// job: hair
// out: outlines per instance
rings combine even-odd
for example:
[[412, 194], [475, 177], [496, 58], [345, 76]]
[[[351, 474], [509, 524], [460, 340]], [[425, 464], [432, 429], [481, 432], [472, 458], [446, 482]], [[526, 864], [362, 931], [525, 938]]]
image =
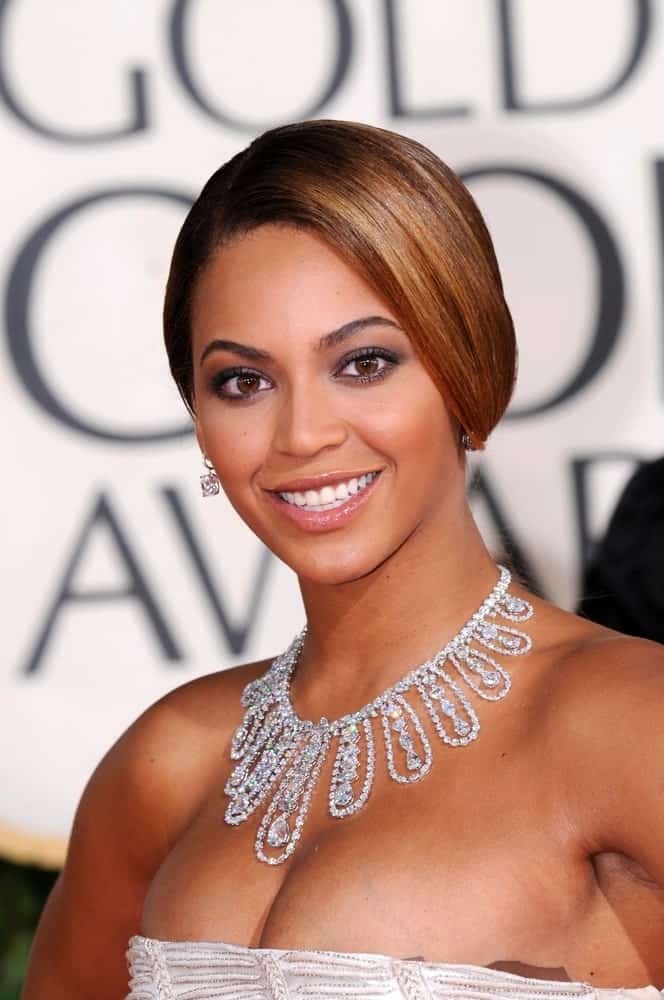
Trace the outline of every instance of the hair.
[[190, 414], [195, 412], [191, 342], [191, 308], [197, 280], [219, 248], [264, 224], [290, 225], [317, 234], [366, 280], [393, 311], [473, 448], [481, 448], [509, 404], [515, 381], [516, 351], [514, 331], [490, 234], [469, 191], [453, 171], [429, 149], [410, 138], [377, 127], [335, 120], [312, 120], [269, 129], [217, 170], [208, 180], [186, 218], [175, 244], [167, 283], [164, 308], [164, 336], [172, 374]]

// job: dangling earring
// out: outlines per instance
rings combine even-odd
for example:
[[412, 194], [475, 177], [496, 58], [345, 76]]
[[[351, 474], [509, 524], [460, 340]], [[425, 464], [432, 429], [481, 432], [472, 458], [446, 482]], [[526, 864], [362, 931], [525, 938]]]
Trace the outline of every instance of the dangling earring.
[[220, 482], [213, 465], [207, 456], [203, 454], [203, 461], [205, 466], [208, 471], [203, 475], [200, 476], [200, 484], [203, 498], [217, 495], [220, 491]]

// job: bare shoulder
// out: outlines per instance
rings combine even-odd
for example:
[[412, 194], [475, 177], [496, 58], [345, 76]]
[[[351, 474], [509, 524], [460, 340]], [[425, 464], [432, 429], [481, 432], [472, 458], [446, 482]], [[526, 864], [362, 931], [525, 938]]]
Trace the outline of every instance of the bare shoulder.
[[271, 662], [269, 658], [198, 677], [172, 690], [147, 709], [126, 732], [112, 750], [115, 757], [132, 771], [138, 770], [140, 775], [151, 769], [170, 778], [193, 766], [198, 767], [228, 741], [243, 712], [240, 699], [245, 686], [265, 672]]
[[199, 808], [212, 782], [218, 781], [219, 763], [224, 757], [234, 729], [242, 716], [240, 697], [245, 685], [263, 672], [269, 661], [259, 661], [196, 678], [172, 690], [148, 708], [111, 747], [90, 778], [76, 813], [64, 875], [65, 882], [80, 868], [85, 869], [90, 855], [99, 850], [116, 858], [118, 872], [125, 869], [138, 881], [150, 878]]
[[656, 831], [664, 825], [664, 726], [660, 723], [664, 704], [664, 646], [651, 641], [627, 636], [586, 621], [552, 606], [542, 604], [542, 622], [548, 659], [540, 687], [539, 697], [542, 738], [566, 786], [574, 815], [579, 818], [591, 853], [618, 851], [638, 861], [660, 885], [664, 885], [664, 857]]
[[607, 721], [606, 713], [613, 717], [618, 710], [621, 718], [628, 716], [631, 710], [650, 696], [662, 695], [664, 681], [664, 646], [649, 640], [628, 636], [586, 620], [545, 602], [538, 601], [535, 606], [542, 620], [543, 643], [548, 664], [547, 683], [559, 709], [566, 708], [573, 713], [582, 707], [586, 722], [601, 725]]
[[240, 699], [245, 686], [266, 671], [270, 661], [262, 660], [198, 677], [172, 690], [148, 708], [128, 729], [110, 750], [93, 775], [83, 798], [83, 811], [95, 812], [95, 801], [111, 795], [130, 796], [135, 812], [140, 811], [143, 834], [132, 838], [137, 849], [144, 849], [153, 866], [165, 855], [198, 808], [211, 782], [218, 779], [220, 762], [226, 755], [228, 743], [243, 714]]

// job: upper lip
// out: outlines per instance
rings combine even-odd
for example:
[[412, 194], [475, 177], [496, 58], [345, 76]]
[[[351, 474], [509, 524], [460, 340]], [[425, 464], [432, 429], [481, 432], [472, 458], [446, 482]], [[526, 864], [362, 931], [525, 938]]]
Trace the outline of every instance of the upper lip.
[[305, 492], [309, 490], [318, 490], [325, 486], [349, 481], [354, 478], [358, 479], [362, 476], [375, 472], [380, 473], [381, 469], [365, 468], [358, 471], [322, 473], [316, 476], [293, 479], [268, 488], [268, 491], [281, 493], [290, 492]]

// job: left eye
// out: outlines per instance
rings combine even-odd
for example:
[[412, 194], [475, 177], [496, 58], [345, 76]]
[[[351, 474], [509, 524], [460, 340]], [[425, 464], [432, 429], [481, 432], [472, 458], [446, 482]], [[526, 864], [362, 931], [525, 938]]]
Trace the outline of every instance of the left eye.
[[[339, 369], [338, 374], [347, 374], [356, 379], [364, 381], [382, 377], [395, 364], [390, 359], [377, 354], [367, 354], [354, 357], [346, 361], [343, 366]], [[355, 371], [351, 371], [354, 367]]]

